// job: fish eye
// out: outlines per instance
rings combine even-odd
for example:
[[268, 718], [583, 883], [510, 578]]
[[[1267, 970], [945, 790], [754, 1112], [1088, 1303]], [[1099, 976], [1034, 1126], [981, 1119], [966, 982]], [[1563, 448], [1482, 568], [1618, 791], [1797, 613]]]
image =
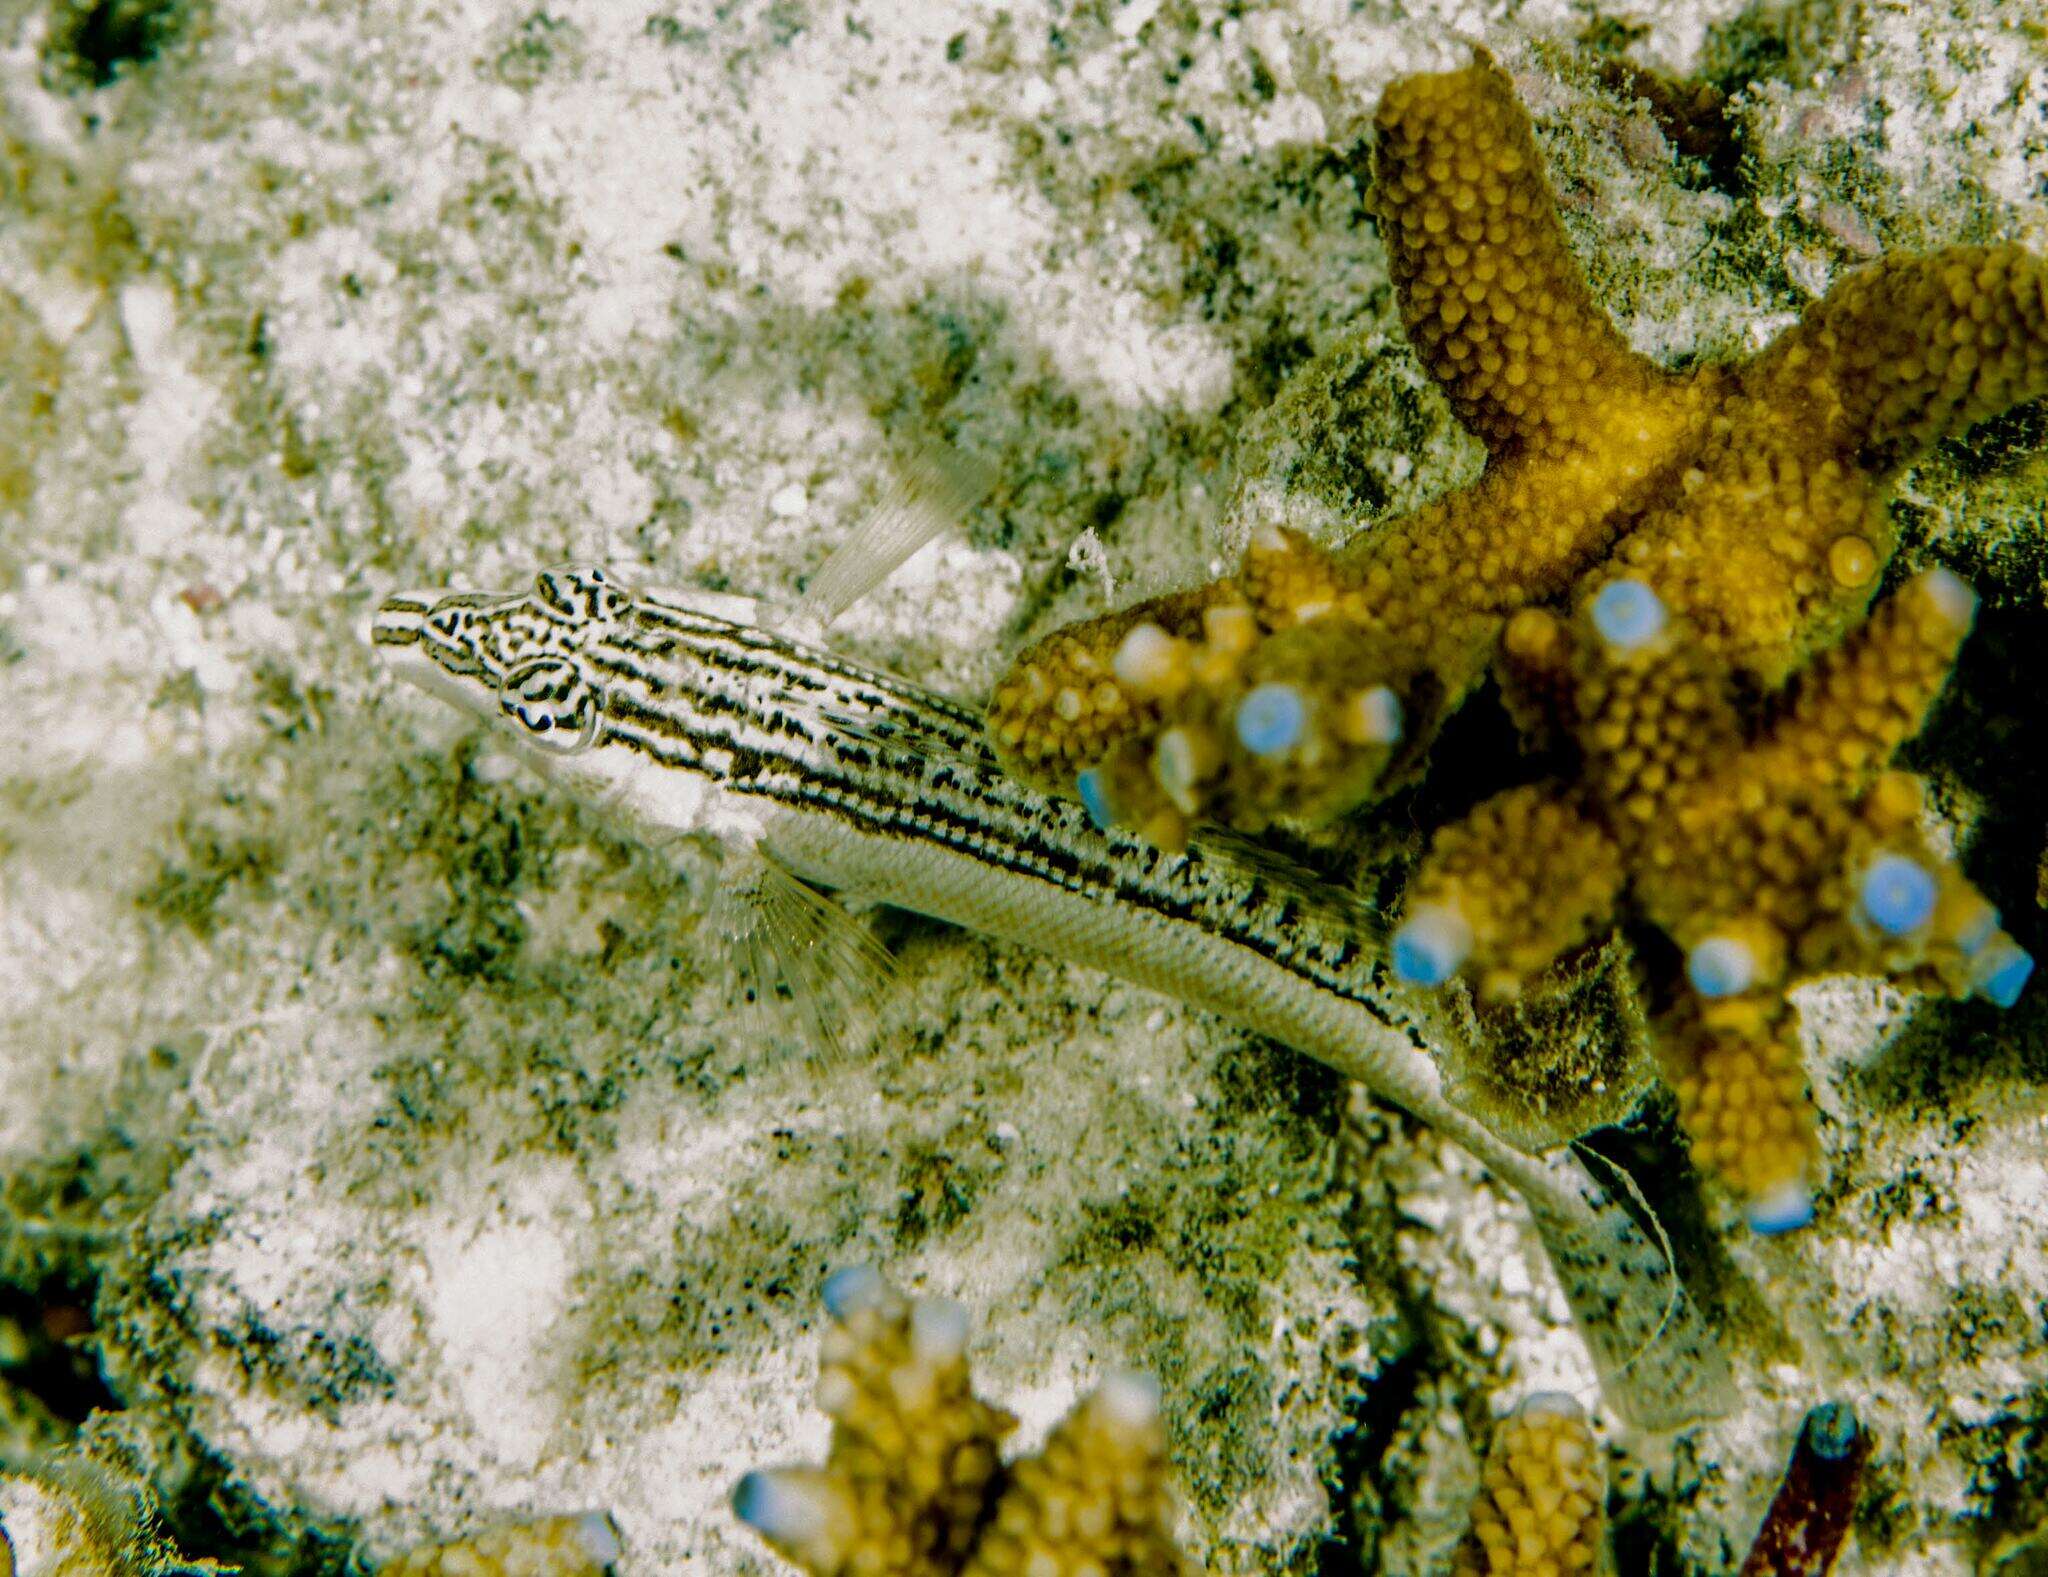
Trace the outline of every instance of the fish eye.
[[557, 614], [573, 619], [609, 619], [621, 614], [630, 606], [630, 595], [612, 573], [599, 566], [579, 564], [549, 566], [537, 575], [534, 590], [536, 597]]
[[602, 692], [585, 678], [577, 664], [565, 657], [552, 655], [525, 662], [507, 671], [499, 686], [500, 709], [528, 742], [551, 753], [568, 754], [587, 748], [594, 742], [603, 708]]

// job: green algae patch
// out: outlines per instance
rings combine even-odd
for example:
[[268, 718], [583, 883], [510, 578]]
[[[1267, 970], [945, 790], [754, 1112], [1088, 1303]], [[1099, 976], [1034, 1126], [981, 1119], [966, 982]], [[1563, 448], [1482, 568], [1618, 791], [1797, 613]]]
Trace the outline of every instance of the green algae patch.
[[1536, 1150], [1567, 1142], [1595, 1128], [1623, 1121], [1637, 1108], [1655, 1076], [1647, 1045], [1648, 1027], [1634, 950], [1618, 931], [1572, 953], [1535, 980], [1517, 999], [1501, 1004], [1479, 1004], [1463, 985], [1448, 993], [1437, 1014], [1445, 1029], [1435, 1048], [1450, 1098], [1514, 1145]]
[[[36, 322], [27, 304], [12, 292], [0, 286], [0, 365], [8, 369], [6, 378], [0, 381], [0, 511], [22, 508], [33, 492], [35, 461], [55, 431], [54, 415], [61, 379], [61, 358], [57, 348]], [[4, 177], [0, 175], [0, 208], [4, 208], [10, 195]]]
[[196, 0], [59, 0], [45, 57], [61, 75], [73, 76], [91, 88], [105, 88], [123, 74], [148, 66], [195, 24]]
[[196, 816], [181, 819], [173, 833], [174, 850], [164, 856], [154, 877], [134, 896], [136, 904], [168, 926], [181, 928], [202, 939], [212, 937], [220, 922], [219, 907], [237, 889], [256, 899], [266, 895], [279, 868], [280, 854], [277, 844], [265, 837], [247, 835]]

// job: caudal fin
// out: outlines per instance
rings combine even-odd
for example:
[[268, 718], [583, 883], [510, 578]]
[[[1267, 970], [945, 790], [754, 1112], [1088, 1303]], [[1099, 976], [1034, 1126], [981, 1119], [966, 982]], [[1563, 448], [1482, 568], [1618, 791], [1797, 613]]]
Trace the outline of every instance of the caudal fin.
[[[1596, 1181], [1578, 1155], [1564, 1151], [1547, 1164], [1552, 1190], [1522, 1190], [1610, 1403], [1628, 1424], [1649, 1431], [1666, 1431], [1728, 1412], [1733, 1404], [1733, 1380], [1715, 1331], [1677, 1276], [1666, 1240], [1645, 1230], [1610, 1190]], [[1633, 1184], [1617, 1171], [1621, 1185], [1633, 1191]]]

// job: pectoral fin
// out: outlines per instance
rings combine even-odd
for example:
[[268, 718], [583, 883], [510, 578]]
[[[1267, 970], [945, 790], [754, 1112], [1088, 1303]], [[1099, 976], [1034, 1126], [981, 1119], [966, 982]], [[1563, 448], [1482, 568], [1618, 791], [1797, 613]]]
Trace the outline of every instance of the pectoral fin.
[[726, 938], [743, 976], [764, 999], [785, 992], [814, 1051], [829, 1062], [844, 1059], [874, 1030], [876, 1007], [895, 978], [895, 961], [867, 927], [831, 896], [807, 884], [766, 848], [743, 858], [743, 867], [723, 884], [709, 923]]

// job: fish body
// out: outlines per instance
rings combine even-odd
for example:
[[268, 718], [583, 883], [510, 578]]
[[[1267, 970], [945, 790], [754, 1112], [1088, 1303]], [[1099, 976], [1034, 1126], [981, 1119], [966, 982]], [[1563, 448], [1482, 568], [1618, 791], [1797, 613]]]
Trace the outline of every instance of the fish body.
[[[371, 643], [398, 674], [511, 732], [561, 776], [665, 833], [712, 835], [734, 850], [763, 855], [791, 881], [902, 907], [1117, 975], [1226, 1016], [1315, 1057], [1454, 1137], [1529, 1202], [1598, 1362], [1623, 1413], [1662, 1427], [1711, 1410], [1721, 1360], [1656, 1247], [1572, 1155], [1540, 1159], [1508, 1146], [1444, 1096], [1419, 1012], [1385, 970], [1369, 917], [1340, 899], [1198, 844], [1176, 853], [1094, 824], [1083, 807], [1021, 785], [998, 766], [971, 708], [759, 623], [756, 604], [712, 593], [630, 589], [602, 567], [545, 569], [527, 593], [414, 592], [390, 596], [372, 619]], [[798, 907], [827, 926], [855, 923], [820, 900]], [[770, 938], [777, 955], [833, 952], [815, 936], [792, 949]]]
[[[626, 591], [605, 570], [546, 571], [528, 597], [406, 594], [388, 599], [373, 624], [373, 644], [400, 675], [507, 727], [565, 777], [666, 833], [712, 835], [736, 850], [764, 849], [806, 883], [896, 905], [1096, 967], [1215, 1010], [1307, 1052], [1452, 1132], [1478, 1153], [1504, 1149], [1443, 1099], [1421, 1026], [1364, 937], [1336, 928], [1326, 906], [1201, 845], [1177, 854], [1093, 825], [1081, 806], [1028, 789], [1003, 772], [983, 741], [979, 716], [954, 701], [752, 622], [758, 611], [748, 600], [690, 591]], [[1511, 1170], [1531, 1159], [1511, 1150], [1498, 1158]]]

